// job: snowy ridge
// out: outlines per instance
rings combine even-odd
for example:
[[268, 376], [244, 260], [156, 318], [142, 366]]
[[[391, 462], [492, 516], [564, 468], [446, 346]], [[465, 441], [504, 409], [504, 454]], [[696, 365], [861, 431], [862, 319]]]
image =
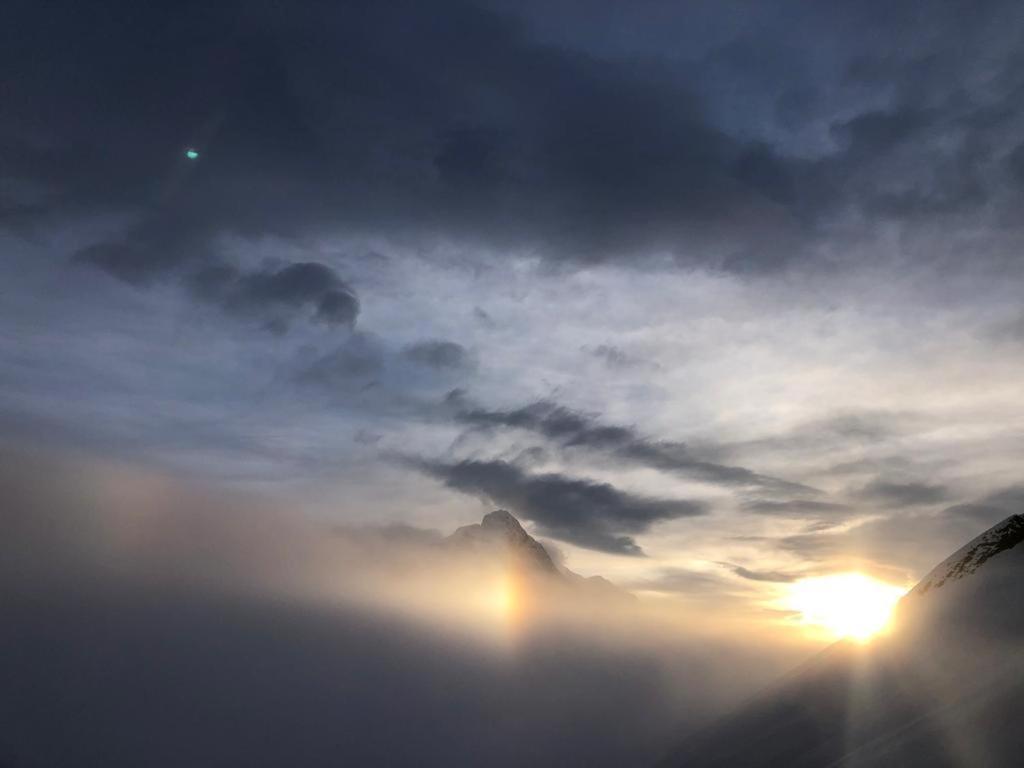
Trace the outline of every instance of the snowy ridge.
[[909, 594], [922, 596], [932, 589], [938, 588], [948, 581], [962, 578], [977, 571], [987, 560], [1001, 552], [1012, 548], [1024, 540], [1024, 515], [1017, 514], [1010, 516], [970, 541], [933, 569]]

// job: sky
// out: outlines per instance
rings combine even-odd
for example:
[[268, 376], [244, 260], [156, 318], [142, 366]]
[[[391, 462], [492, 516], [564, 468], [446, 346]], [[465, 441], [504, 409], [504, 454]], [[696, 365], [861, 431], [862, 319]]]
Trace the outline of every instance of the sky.
[[1024, 30], [1016, 3], [996, 2], [547, 2], [47, 3], [14, 1], [0, 14], [0, 430], [7, 444], [130, 463], [288, 502], [295, 515], [342, 524], [402, 524], [447, 532], [499, 506], [510, 510], [576, 572], [607, 577], [639, 593], [751, 612], [797, 578], [854, 569], [905, 587], [979, 530], [1020, 509], [1024, 427], [1019, 384], [1023, 377]]

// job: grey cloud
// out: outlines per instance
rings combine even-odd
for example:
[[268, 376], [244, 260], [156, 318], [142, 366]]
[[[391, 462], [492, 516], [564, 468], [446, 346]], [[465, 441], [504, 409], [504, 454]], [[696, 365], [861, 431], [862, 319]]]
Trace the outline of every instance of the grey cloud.
[[805, 499], [795, 499], [780, 501], [758, 499], [744, 503], [743, 509], [757, 514], [774, 515], [785, 517], [840, 517], [851, 512], [851, 508], [844, 504]]
[[138, 287], [150, 284], [155, 276], [171, 269], [178, 261], [178, 256], [162, 247], [151, 247], [139, 242], [132, 242], [128, 240], [112, 240], [98, 243], [78, 249], [73, 256], [73, 260], [78, 263], [92, 266], [128, 284]]
[[245, 317], [261, 318], [277, 327], [283, 327], [303, 310], [311, 320], [330, 326], [353, 326], [359, 313], [359, 302], [353, 290], [328, 266], [313, 262], [301, 262], [280, 267], [246, 273], [230, 265], [211, 265], [197, 271], [188, 278], [187, 284], [192, 294], [200, 300], [218, 306], [229, 313]]
[[1017, 485], [1007, 488], [991, 494], [975, 502], [951, 506], [945, 510], [946, 514], [955, 517], [964, 517], [978, 521], [979, 525], [991, 525], [1012, 514], [1021, 514], [1024, 509], [1024, 486]]
[[928, 422], [916, 413], [871, 410], [840, 412], [801, 424], [783, 433], [730, 444], [708, 446], [709, 453], [722, 456], [747, 452], [813, 451], [821, 453], [840, 448], [878, 444], [893, 437], [910, 434], [926, 426]]
[[713, 595], [717, 597], [723, 596], [729, 588], [727, 581], [712, 573], [681, 568], [668, 568], [660, 570], [655, 576], [629, 584], [634, 589], [660, 591], [692, 596], [701, 595]]
[[1007, 155], [1007, 166], [1014, 179], [1019, 185], [1024, 186], [1024, 143], [1020, 143]]
[[875, 474], [887, 472], [909, 472], [920, 467], [916, 461], [906, 456], [892, 455], [885, 455], [878, 457], [867, 457], [840, 463], [828, 468], [827, 473], [840, 476], [864, 474]]
[[360, 445], [367, 446], [377, 445], [383, 439], [384, 435], [380, 433], [361, 428], [356, 430], [353, 436], [353, 442]]
[[869, 156], [884, 152], [909, 139], [919, 130], [929, 125], [929, 116], [921, 110], [909, 108], [899, 110], [887, 111], [879, 110], [862, 113], [847, 121], [833, 124], [832, 129], [834, 137], [847, 145], [848, 154]]
[[[545, 258], [572, 262], [635, 261], [649, 253], [668, 253], [681, 263], [764, 272], [812, 254], [832, 216], [854, 205], [874, 220], [966, 211], [1000, 194], [1017, 164], [1013, 123], [1019, 119], [1019, 56], [1007, 52], [1012, 3], [950, 3], [920, 24], [904, 11], [883, 20], [861, 6], [812, 13], [794, 5], [770, 20], [752, 3], [742, 11], [762, 20], [764, 36], [742, 35], [715, 10], [703, 9], [713, 39], [695, 38], [689, 13], [669, 12], [661, 27], [630, 39], [651, 46], [627, 55], [608, 53], [575, 29], [589, 26], [592, 8], [557, 26], [562, 33], [538, 38], [531, 27], [547, 8], [447, 0], [427, 6], [407, 0], [396, 5], [298, 3], [289, 5], [114, 2], [110, 14], [89, 14], [74, 3], [19, 4], [0, 65], [18, 73], [5, 94], [10, 110], [0, 132], [9, 185], [43, 191], [0, 208], [11, 225], [85, 213], [132, 213], [138, 222], [123, 235], [79, 253], [81, 259], [139, 285], [191, 260], [209, 259], [221, 234], [294, 238], [336, 231], [438, 234], [475, 245], [528, 247]], [[802, 147], [801, 132], [831, 127], [828, 141]], [[990, 88], [973, 88], [976, 60], [984, 60]], [[822, 46], [794, 45], [796, 35], [823, 40]], [[196, 162], [182, 157], [186, 145], [201, 149]], [[680, 34], [696, 55], [678, 56]], [[997, 161], [1011, 169], [1003, 175], [986, 172]], [[602, 29], [596, 38], [617, 37], [615, 29]], [[728, 100], [750, 95], [739, 108]], [[629, 26], [645, 24], [638, 12]]]
[[920, 482], [900, 482], [881, 479], [876, 479], [857, 491], [854, 495], [865, 502], [881, 504], [885, 506], [900, 507], [928, 505], [940, 503], [949, 500], [950, 492], [945, 486], [929, 484]]
[[415, 362], [432, 368], [454, 370], [463, 369], [471, 366], [471, 358], [466, 348], [457, 343], [444, 340], [424, 340], [407, 346], [404, 351], [405, 356]]
[[812, 533], [832, 530], [838, 526], [843, 521], [840, 519], [817, 519], [809, 522], [804, 526], [803, 531], [806, 533]]
[[[655, 13], [662, 26], [628, 38], [629, 56], [594, 41], [618, 37], [617, 24], [584, 35], [594, 11], [568, 13], [553, 35], [536, 37], [533, 26], [548, 8], [448, 1], [437, 3], [257, 5], [238, 3], [114, 3], [110, 14], [89, 14], [73, 3], [19, 4], [0, 65], [20, 73], [5, 93], [10, 109], [0, 134], [12, 184], [46, 191], [3, 209], [9, 220], [92, 212], [136, 212], [141, 228], [82, 256], [135, 283], [205, 251], [219, 234], [295, 237], [336, 230], [437, 233], [474, 244], [528, 246], [547, 258], [585, 262], [667, 251], [681, 262], [764, 271], [808, 254], [830, 216], [852, 204], [873, 217], [913, 217], [970, 209], [1002, 192], [1000, 175], [985, 172], [998, 161], [1014, 169], [1020, 56], [1010, 44], [1014, 4], [949, 2], [923, 22], [911, 11], [881, 17], [865, 4], [813, 12], [790, 3], [771, 20], [754, 4], [742, 5], [764, 34], [742, 34], [720, 10], [701, 9], [712, 39], [699, 35], [687, 11]], [[802, 147], [800, 133], [831, 126], [829, 140]], [[988, 88], [971, 87], [983, 60]], [[181, 157], [185, 145], [201, 149], [195, 163]], [[637, 12], [626, 29], [646, 24]], [[175, 234], [166, 242], [145, 230]], [[809, 36], [822, 45], [795, 44]]]
[[584, 350], [605, 363], [608, 368], [615, 370], [621, 370], [635, 367], [642, 364], [642, 361], [629, 354], [620, 348], [613, 345], [602, 344], [592, 348], [584, 348]]
[[745, 579], [759, 582], [788, 583], [795, 581], [798, 577], [793, 574], [777, 571], [761, 571], [753, 570], [737, 565], [729, 563], [722, 563], [720, 564], [728, 568], [735, 574]]
[[531, 475], [508, 462], [467, 460], [452, 464], [419, 460], [411, 462], [412, 466], [444, 483], [449, 488], [485, 498], [489, 503], [508, 508], [519, 516], [536, 524], [543, 535], [583, 547], [616, 554], [637, 556], [644, 554], [630, 534], [644, 533], [656, 522], [705, 514], [708, 510], [702, 503], [690, 500], [662, 499], [638, 496], [620, 490], [609, 484], [552, 473]]
[[[534, 246], [547, 257], [592, 261], [659, 247], [683, 254], [682, 244], [722, 239], [751, 240], [735, 214], [762, 207], [773, 228], [792, 225], [763, 192], [765, 173], [750, 174], [746, 144], [713, 126], [684, 82], [643, 61], [618, 62], [536, 42], [515, 17], [466, 2], [448, 1], [427, 8], [412, 1], [393, 6], [302, 3], [287, 10], [244, 4], [119, 3], [110, 15], [85, 14], [69, 2], [60, 13], [22, 8], [16, 25], [23, 33], [4, 47], [8, 66], [43, 54], [47, 65], [13, 82], [7, 99], [21, 122], [7, 121], [3, 148], [19, 159], [12, 169], [15, 178], [54, 190], [38, 205], [50, 213], [136, 211], [141, 223], [127, 235], [82, 255], [89, 261], [136, 283], [195, 257], [221, 233], [291, 237], [341, 229], [440, 232], [465, 241]], [[767, 146], [757, 145], [761, 166], [784, 165]], [[201, 156], [192, 162], [181, 155], [185, 146], [198, 146]], [[177, 233], [170, 242], [144, 234], [154, 230]], [[145, 88], [132, 78], [145, 71]], [[78, 95], [85, 82], [93, 98]], [[173, 61], [158, 52], [175, 50]], [[63, 77], [72, 65], [77, 77]]]
[[[1013, 486], [969, 503], [954, 505], [939, 511], [913, 507], [869, 520], [847, 529], [804, 533], [775, 539], [762, 539], [767, 544], [773, 544], [783, 551], [817, 562], [829, 560], [834, 563], [844, 559], [870, 564], [897, 573], [920, 576], [964, 543], [1010, 514], [1019, 513], [1024, 503], [1024, 488]], [[895, 493], [900, 499], [908, 492], [911, 499], [918, 499], [922, 494], [915, 490], [907, 492], [900, 490]], [[924, 492], [925, 497], [934, 498], [934, 492]]]
[[364, 386], [384, 370], [384, 351], [372, 336], [361, 333], [354, 333], [333, 351], [315, 360], [304, 368], [297, 376], [300, 381], [333, 388], [349, 388], [353, 386]]
[[497, 325], [492, 316], [485, 310], [479, 307], [474, 307], [472, 314], [473, 318], [483, 327], [489, 329], [493, 329], [497, 327]]
[[894, 435], [903, 433], [913, 426], [913, 414], [878, 411], [861, 411], [857, 412], [838, 414], [815, 424], [808, 425], [808, 429], [830, 433], [840, 437], [869, 443], [883, 440]]
[[538, 433], [567, 449], [580, 448], [609, 454], [633, 464], [676, 473], [708, 482], [731, 487], [758, 487], [768, 490], [795, 493], [816, 493], [814, 489], [795, 483], [759, 474], [743, 467], [725, 465], [703, 460], [693, 455], [686, 444], [680, 442], [651, 440], [639, 434], [631, 427], [602, 424], [591, 416], [548, 401], [538, 401], [521, 408], [503, 411], [483, 409], [472, 404], [461, 390], [455, 390], [448, 395], [447, 401], [459, 422], [478, 428], [514, 428]]

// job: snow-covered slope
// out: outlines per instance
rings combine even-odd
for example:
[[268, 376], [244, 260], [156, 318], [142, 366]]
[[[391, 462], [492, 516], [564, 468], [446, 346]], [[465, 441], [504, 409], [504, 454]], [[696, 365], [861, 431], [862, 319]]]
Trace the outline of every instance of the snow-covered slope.
[[919, 596], [926, 594], [929, 590], [943, 586], [947, 581], [959, 579], [974, 573], [991, 558], [1000, 553], [1011, 549], [1024, 540], [1024, 515], [1012, 515], [975, 538], [937, 566], [912, 590], [911, 594]]
[[900, 602], [892, 635], [863, 648], [845, 642], [832, 646], [774, 688], [725, 719], [686, 739], [663, 764], [667, 768], [821, 768], [825, 766], [927, 768], [946, 766], [964, 768], [1006, 768], [1024, 764], [1024, 730], [1019, 725], [1019, 715], [1024, 709], [1024, 545], [1024, 516], [1014, 515], [981, 534], [937, 566]]

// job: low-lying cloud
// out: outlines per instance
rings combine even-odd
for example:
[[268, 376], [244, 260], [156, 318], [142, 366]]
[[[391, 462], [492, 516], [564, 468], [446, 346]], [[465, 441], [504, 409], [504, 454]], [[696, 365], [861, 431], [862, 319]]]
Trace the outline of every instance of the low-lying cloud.
[[0, 674], [5, 682], [0, 719], [6, 726], [0, 758], [5, 765], [62, 766], [87, 760], [115, 768], [144, 764], [160, 768], [215, 761], [223, 766], [447, 765], [535, 766], [648, 764], [675, 739], [684, 724], [716, 712], [778, 669], [739, 653], [726, 664], [712, 661], [705, 642], [686, 635], [681, 624], [631, 601], [596, 602], [586, 618], [554, 592], [535, 594], [537, 613], [509, 613], [499, 591], [507, 582], [502, 559], [450, 547], [439, 534], [407, 527], [329, 529], [256, 499], [185, 487], [174, 479], [122, 466], [4, 454], [1, 469], [0, 605], [5, 621], [0, 638]]

